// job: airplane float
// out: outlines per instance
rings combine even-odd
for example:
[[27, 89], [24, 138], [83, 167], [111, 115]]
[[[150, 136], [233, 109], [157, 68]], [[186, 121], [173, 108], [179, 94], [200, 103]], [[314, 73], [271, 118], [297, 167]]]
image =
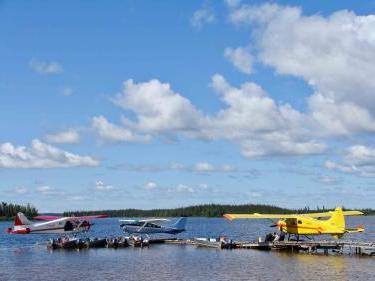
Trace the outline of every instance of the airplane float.
[[89, 222], [89, 220], [103, 218], [107, 217], [107, 215], [84, 216], [78, 217], [69, 217], [47, 216], [37, 216], [32, 219], [37, 220], [47, 221], [45, 222], [37, 223], [29, 221], [23, 213], [20, 212], [16, 215], [13, 227], [7, 229], [8, 234], [37, 234], [41, 233], [44, 234], [73, 233], [85, 231], [88, 231], [93, 224]]
[[[333, 211], [318, 213], [296, 214], [261, 214], [257, 213], [251, 214], [223, 214], [225, 218], [230, 220], [237, 219], [281, 219], [272, 226], [277, 226], [282, 233], [293, 234], [299, 239], [299, 235], [304, 235], [304, 236], [328, 234], [337, 239], [342, 238], [347, 233], [364, 232], [364, 226], [359, 226], [355, 228], [346, 228], [345, 221], [345, 216], [354, 216], [363, 215], [363, 213], [359, 211], [344, 211], [339, 207]], [[319, 219], [325, 217], [330, 217], [324, 221]]]
[[144, 219], [140, 220], [124, 219], [118, 221], [125, 222], [119, 226], [125, 231], [123, 232], [132, 233], [155, 234], [158, 233], [171, 234], [175, 235], [184, 231], [185, 231], [185, 227], [187, 219], [186, 217], [181, 217], [173, 224], [165, 226], [157, 224], [155, 224], [159, 222], [170, 221], [167, 219], [158, 218], [152, 219]]

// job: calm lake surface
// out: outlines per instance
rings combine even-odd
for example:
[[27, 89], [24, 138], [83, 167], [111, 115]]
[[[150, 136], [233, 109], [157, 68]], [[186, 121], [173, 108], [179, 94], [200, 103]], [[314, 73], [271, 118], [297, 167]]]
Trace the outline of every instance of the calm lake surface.
[[[152, 245], [148, 248], [140, 249], [135, 248], [116, 249], [93, 249], [77, 251], [47, 251], [46, 246], [46, 241], [57, 236], [51, 235], [9, 235], [5, 233], [5, 229], [10, 226], [11, 222], [0, 222], [0, 280], [152, 280], [200, 280], [204, 281], [217, 280], [369, 280], [375, 280], [375, 257], [335, 256], [318, 256], [303, 254], [291, 254], [276, 252], [265, 252], [253, 250], [222, 250], [199, 248], [192, 246], [168, 245]], [[187, 231], [177, 236], [182, 238], [203, 237], [225, 235], [233, 239], [244, 241], [253, 240], [274, 229], [269, 228], [270, 222], [262, 220], [245, 220], [229, 221], [219, 218], [188, 218]], [[366, 234], [354, 234], [346, 236], [345, 240], [354, 240], [375, 241], [375, 217], [353, 217], [346, 220], [349, 227], [364, 223], [366, 230]], [[110, 218], [96, 221], [88, 236], [97, 237], [117, 236], [122, 235], [118, 220]]]

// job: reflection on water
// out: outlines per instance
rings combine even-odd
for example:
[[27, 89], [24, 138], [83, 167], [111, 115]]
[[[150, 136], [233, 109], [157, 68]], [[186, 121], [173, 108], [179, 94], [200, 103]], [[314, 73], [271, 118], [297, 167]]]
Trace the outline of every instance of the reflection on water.
[[[317, 280], [372, 280], [375, 259], [350, 256], [320, 256], [274, 252], [266, 252], [251, 250], [221, 250], [197, 248], [190, 246], [164, 245], [153, 245], [149, 248], [139, 249], [94, 249], [78, 251], [47, 251], [44, 242], [49, 238], [55, 236], [37, 235], [19, 236], [0, 233], [0, 280], [178, 280]], [[271, 230], [266, 226], [270, 223], [258, 220], [251, 221], [241, 220], [231, 222], [221, 219], [192, 218], [188, 220], [187, 231], [179, 237], [215, 236], [226, 235], [237, 240], [251, 240]], [[109, 234], [120, 235], [121, 231], [116, 219], [106, 219], [97, 222], [90, 235], [102, 237]], [[350, 218], [352, 225], [364, 223], [369, 233], [363, 235], [353, 234], [347, 239], [355, 239], [374, 240], [375, 217], [364, 217], [362, 218]], [[0, 223], [0, 228], [5, 229], [9, 223]]]

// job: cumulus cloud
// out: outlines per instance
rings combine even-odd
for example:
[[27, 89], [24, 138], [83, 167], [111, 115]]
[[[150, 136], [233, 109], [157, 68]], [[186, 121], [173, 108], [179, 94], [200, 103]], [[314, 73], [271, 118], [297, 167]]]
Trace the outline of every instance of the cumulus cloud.
[[236, 48], [226, 48], [224, 52], [224, 54], [225, 58], [231, 62], [236, 68], [242, 72], [247, 74], [251, 74], [253, 71], [253, 65], [254, 59], [250, 52], [251, 51], [247, 48], [240, 47]]
[[215, 15], [212, 8], [207, 4], [202, 7], [194, 12], [190, 20], [191, 25], [196, 28], [200, 29], [205, 24], [213, 23], [215, 20]]
[[92, 118], [92, 127], [101, 139], [109, 141], [118, 142], [146, 142], [150, 140], [150, 135], [136, 135], [133, 131], [121, 126], [116, 125], [109, 122], [105, 117], [101, 116], [97, 116]]
[[346, 135], [364, 132], [375, 132], [374, 112], [375, 106], [375, 80], [371, 78], [375, 70], [375, 15], [359, 16], [349, 11], [338, 11], [328, 16], [319, 15], [304, 16], [300, 7], [288, 7], [275, 4], [264, 4], [259, 6], [245, 5], [245, 4], [231, 10], [230, 19], [233, 23], [257, 26], [253, 33], [257, 51], [257, 59], [264, 64], [273, 67], [277, 73], [290, 75], [304, 79], [314, 89], [314, 94], [307, 99], [310, 117], [316, 124], [316, 133], [329, 136]]
[[366, 177], [375, 177], [375, 148], [369, 147], [362, 145], [355, 145], [346, 149], [341, 162], [333, 161], [326, 161], [325, 165], [328, 169], [332, 169], [337, 170], [344, 173], [350, 173]]
[[0, 144], [0, 168], [50, 168], [67, 167], [90, 166], [98, 166], [100, 162], [88, 156], [82, 156], [68, 152], [42, 142], [35, 138], [31, 143], [31, 147], [19, 146], [15, 146], [11, 143], [7, 142], [7, 143]]
[[304, 115], [287, 104], [278, 104], [257, 84], [250, 82], [244, 83], [238, 88], [231, 86], [222, 76], [217, 74], [212, 77], [212, 87], [218, 94], [225, 107], [212, 115], [204, 114], [199, 110], [186, 98], [172, 90], [169, 84], [154, 79], [147, 82], [136, 83], [132, 80], [127, 80], [124, 84], [123, 91], [113, 98], [114, 103], [133, 115], [133, 119], [123, 118], [121, 126], [109, 123], [103, 116], [93, 118], [93, 128], [102, 139], [122, 141], [145, 141], [157, 136], [171, 136], [175, 137], [181, 136], [204, 140], [228, 140], [239, 144], [243, 155], [250, 158], [271, 155], [299, 155], [320, 153], [325, 149], [325, 145], [311, 137], [310, 128], [305, 124], [309, 121]]
[[36, 59], [32, 59], [29, 63], [29, 65], [31, 68], [33, 70], [38, 73], [43, 74], [58, 74], [63, 72], [63, 67], [59, 63], [52, 61], [49, 62], [45, 61], [41, 61]]
[[232, 87], [221, 75], [215, 75], [212, 82], [212, 86], [220, 95], [227, 108], [218, 112], [215, 117], [210, 119], [212, 125], [208, 133], [214, 138], [220, 138], [232, 140], [239, 143], [243, 154], [248, 158], [271, 155], [301, 155], [321, 153], [325, 149], [325, 145], [314, 139], [311, 135], [307, 121], [304, 115], [287, 104], [277, 104], [259, 85], [249, 82], [245, 83], [239, 88]]
[[[169, 84], [155, 79], [144, 82], [125, 81], [122, 91], [113, 98], [113, 102], [124, 110], [124, 116], [120, 125], [114, 125], [101, 116], [93, 118], [93, 128], [102, 140], [127, 141], [149, 141], [160, 136], [176, 139], [181, 136], [208, 141], [226, 140], [237, 144], [244, 156], [250, 158], [269, 156], [320, 154], [325, 151], [324, 139], [333, 137], [375, 132], [375, 79], [370, 79], [375, 71], [375, 15], [360, 16], [348, 11], [339, 11], [327, 16], [319, 14], [311, 15], [303, 15], [301, 8], [274, 4], [252, 5], [242, 4], [237, 1], [225, 1], [229, 7], [229, 18], [231, 22], [247, 26], [252, 32], [252, 55], [243, 47], [225, 49], [225, 56], [244, 72], [251, 73], [253, 66], [253, 61], [273, 68], [276, 73], [288, 75], [303, 79], [313, 89], [313, 94], [306, 99], [307, 105], [305, 112], [297, 110], [287, 103], [282, 103], [274, 99], [260, 86], [252, 82], [247, 82], [237, 86], [230, 85], [224, 77], [218, 74], [213, 76], [211, 85], [222, 101], [222, 108], [214, 113], [206, 114], [192, 104], [190, 100], [173, 90]], [[213, 169], [206, 165], [205, 170]], [[345, 164], [341, 169], [348, 169]]]
[[110, 191], [114, 189], [112, 185], [105, 184], [104, 182], [99, 180], [100, 181], [96, 181], [95, 185], [95, 189], [99, 191]]
[[66, 143], [71, 144], [75, 143], [79, 143], [80, 140], [80, 136], [77, 130], [75, 129], [69, 129], [65, 131], [64, 131], [54, 134], [49, 134], [46, 136], [46, 140], [50, 143], [62, 144]]
[[188, 99], [173, 91], [168, 83], [163, 83], [156, 79], [153, 79], [148, 82], [135, 83], [131, 79], [124, 82], [124, 86], [122, 92], [116, 95], [113, 102], [125, 110], [129, 110], [136, 113], [137, 123], [131, 121], [124, 118], [122, 123], [129, 127], [137, 127], [138, 130], [152, 133], [184, 131], [186, 132], [196, 130], [203, 117], [201, 113], [194, 107]]

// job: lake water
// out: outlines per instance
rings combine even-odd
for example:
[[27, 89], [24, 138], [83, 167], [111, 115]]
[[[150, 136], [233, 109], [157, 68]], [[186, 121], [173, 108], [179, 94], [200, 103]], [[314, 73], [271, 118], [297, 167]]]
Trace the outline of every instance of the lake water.
[[[10, 226], [11, 222], [0, 222], [0, 280], [152, 280], [199, 280], [203, 281], [218, 280], [328, 280], [375, 280], [375, 257], [335, 256], [320, 256], [304, 254], [291, 254], [276, 252], [265, 252], [253, 250], [219, 250], [177, 245], [152, 245], [148, 248], [102, 249], [93, 249], [77, 251], [47, 251], [45, 242], [50, 238], [57, 237], [52, 235], [9, 235], [4, 232], [6, 228]], [[243, 220], [229, 221], [219, 218], [188, 218], [187, 231], [178, 236], [183, 238], [202, 237], [225, 235], [232, 239], [244, 241], [253, 240], [274, 229], [267, 227], [271, 222], [258, 220]], [[347, 220], [349, 227], [364, 223], [367, 233], [347, 235], [344, 239], [353, 240], [375, 241], [375, 217], [352, 217]], [[94, 237], [117, 236], [122, 234], [119, 224], [117, 219], [110, 218], [96, 221], [88, 236]]]

